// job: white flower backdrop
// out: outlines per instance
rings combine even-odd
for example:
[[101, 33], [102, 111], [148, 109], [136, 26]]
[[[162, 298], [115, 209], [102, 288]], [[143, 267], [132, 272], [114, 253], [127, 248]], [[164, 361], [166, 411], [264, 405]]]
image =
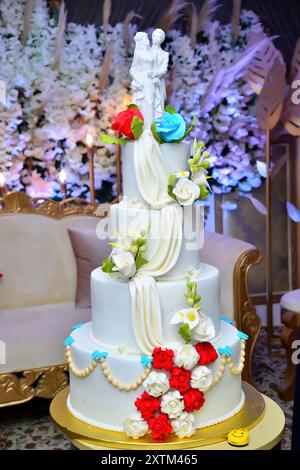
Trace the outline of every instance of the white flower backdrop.
[[[129, 69], [132, 58], [132, 40], [129, 51], [125, 50], [123, 24], [109, 27], [106, 36], [99, 27], [68, 24], [65, 32], [63, 53], [58, 67], [53, 67], [53, 61], [57, 31], [57, 17], [51, 17], [45, 1], [37, 1], [31, 19], [30, 32], [26, 45], [22, 46], [21, 37], [23, 29], [24, 1], [1, 0], [0, 5], [0, 78], [6, 85], [6, 104], [0, 104], [0, 172], [4, 173], [9, 188], [15, 190], [25, 190], [32, 196], [59, 196], [60, 187], [58, 177], [59, 171], [64, 167], [67, 177], [69, 196], [89, 197], [87, 150], [85, 138], [88, 131], [95, 135], [95, 176], [96, 196], [99, 201], [111, 199], [115, 193], [115, 167], [114, 146], [103, 146], [97, 137], [99, 132], [107, 132], [114, 114], [130, 103], [129, 88], [130, 82]], [[250, 32], [262, 32], [262, 26], [257, 16], [249, 11], [242, 11], [240, 19], [240, 31], [237, 43], [233, 45], [230, 25], [221, 25], [216, 21], [211, 22], [201, 35], [195, 50], [191, 50], [189, 38], [174, 30], [168, 33], [165, 47], [171, 54], [170, 74], [174, 91], [170, 95], [170, 102], [190, 121], [195, 113], [198, 119], [193, 135], [204, 141], [215, 158], [212, 175], [214, 191], [218, 193], [227, 193], [235, 189], [246, 193], [261, 184], [261, 178], [256, 168], [256, 160], [264, 158], [264, 134], [257, 125], [254, 106], [255, 95], [242, 79], [237, 80], [223, 92], [221, 102], [205, 113], [201, 113], [199, 102], [216, 71], [230, 64], [245, 49]], [[101, 79], [103, 58], [109, 44], [113, 44], [107, 84], [100, 93], [99, 86]], [[136, 27], [130, 27], [131, 37]]]

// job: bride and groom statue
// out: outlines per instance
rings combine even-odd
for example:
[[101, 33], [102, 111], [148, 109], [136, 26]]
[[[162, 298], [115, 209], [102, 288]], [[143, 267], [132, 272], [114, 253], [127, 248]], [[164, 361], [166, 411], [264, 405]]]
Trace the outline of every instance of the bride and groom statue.
[[152, 45], [151, 47], [147, 33], [143, 32], [137, 32], [134, 37], [135, 43], [135, 48], [133, 60], [130, 72], [132, 79], [131, 87], [133, 94], [133, 102], [139, 106], [144, 118], [144, 128], [149, 129], [153, 121], [162, 117], [164, 110], [164, 105], [166, 97], [166, 90], [164, 76], [167, 71], [169, 58], [169, 54], [160, 47], [165, 38], [165, 33], [160, 29], [155, 29], [152, 34]]

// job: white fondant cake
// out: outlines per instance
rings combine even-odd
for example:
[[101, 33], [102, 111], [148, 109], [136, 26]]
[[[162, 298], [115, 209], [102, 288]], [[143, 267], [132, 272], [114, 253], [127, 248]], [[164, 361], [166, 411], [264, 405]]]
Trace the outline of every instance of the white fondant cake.
[[[112, 255], [91, 275], [92, 309], [92, 323], [76, 325], [65, 342], [66, 356], [70, 366], [70, 393], [68, 401], [69, 410], [78, 418], [90, 424], [107, 429], [124, 432], [130, 437], [137, 439], [150, 432], [154, 440], [166, 439], [172, 431], [180, 438], [189, 437], [199, 428], [211, 425], [229, 418], [241, 409], [244, 399], [241, 384], [241, 374], [245, 358], [245, 342], [248, 336], [238, 331], [229, 319], [220, 316], [220, 279], [218, 269], [200, 262], [203, 239], [203, 208], [196, 202], [207, 194], [207, 154], [202, 143], [194, 142], [191, 158], [189, 144], [183, 140], [186, 135], [186, 125], [182, 117], [170, 106], [162, 116], [163, 82], [164, 69], [155, 75], [155, 67], [161, 67], [167, 57], [157, 44], [163, 37], [162, 30], [155, 30], [151, 49], [143, 32], [135, 36], [137, 44], [132, 69], [134, 102], [138, 102], [140, 109], [133, 107], [117, 116], [113, 127], [133, 141], [125, 144], [122, 156], [124, 197], [123, 201], [111, 207]], [[144, 56], [152, 60], [151, 72], [145, 72]], [[155, 63], [161, 53], [161, 62]], [[144, 80], [139, 81], [139, 71]]]

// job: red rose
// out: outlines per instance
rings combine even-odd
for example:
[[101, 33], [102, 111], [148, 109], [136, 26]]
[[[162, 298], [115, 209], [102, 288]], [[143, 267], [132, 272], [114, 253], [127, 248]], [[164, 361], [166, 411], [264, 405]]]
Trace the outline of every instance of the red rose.
[[184, 410], [188, 412], [192, 412], [198, 410], [200, 410], [204, 404], [205, 400], [205, 396], [204, 396], [203, 392], [200, 391], [196, 389], [191, 389], [184, 393], [183, 394], [184, 403], [185, 407]]
[[117, 114], [111, 126], [112, 129], [119, 132], [119, 133], [124, 135], [128, 138], [133, 140], [134, 139], [135, 139], [131, 126], [133, 119], [136, 116], [142, 120], [143, 122], [144, 120], [143, 116], [138, 108], [134, 107], [130, 107], [130, 108]]
[[141, 396], [136, 399], [135, 404], [136, 407], [138, 411], [140, 411], [143, 418], [148, 421], [149, 419], [153, 417], [154, 413], [155, 412], [160, 410], [160, 400], [157, 398], [151, 396], [146, 392], [144, 392]]
[[183, 369], [183, 368], [176, 367], [171, 371], [171, 375], [169, 381], [170, 385], [177, 390], [182, 393], [185, 392], [190, 389], [190, 385], [191, 371]]
[[158, 347], [153, 350], [152, 355], [153, 359], [152, 366], [154, 369], [170, 371], [173, 367], [173, 360], [174, 354], [173, 350], [169, 349], [163, 349], [159, 347]]
[[217, 352], [214, 347], [210, 342], [199, 342], [194, 346], [200, 357], [199, 362], [200, 365], [207, 365], [213, 362], [215, 362], [218, 356]]
[[172, 427], [169, 420], [167, 415], [161, 412], [158, 416], [151, 418], [148, 424], [152, 435], [153, 439], [160, 441], [165, 437], [167, 437], [172, 431]]

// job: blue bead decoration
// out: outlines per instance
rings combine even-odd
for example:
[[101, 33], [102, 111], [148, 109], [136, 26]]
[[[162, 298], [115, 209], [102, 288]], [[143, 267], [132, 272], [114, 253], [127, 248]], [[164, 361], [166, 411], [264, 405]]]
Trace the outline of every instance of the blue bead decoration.
[[147, 367], [149, 363], [151, 368], [152, 366], [153, 358], [151, 357], [145, 356], [147, 355], [142, 355], [141, 358], [141, 363], [145, 369], [146, 367], [147, 369]]
[[238, 337], [242, 340], [248, 340], [249, 338], [249, 336], [243, 332], [239, 331], [237, 333]]
[[232, 325], [234, 324], [233, 320], [228, 317], [224, 316], [219, 317], [222, 319], [220, 320], [224, 320], [223, 321]]
[[83, 326], [83, 324], [85, 323], [81, 322], [80, 323], [73, 325], [71, 328], [72, 331], [78, 329]]
[[225, 346], [223, 349], [222, 347], [218, 348], [218, 350], [219, 354], [227, 357], [231, 357], [232, 355], [232, 351], [230, 347], [229, 346]]
[[74, 344], [74, 338], [73, 340], [72, 336], [68, 336], [64, 341], [64, 346], [68, 346], [72, 345], [73, 342]]
[[92, 354], [92, 359], [96, 361], [100, 361], [101, 358], [106, 359], [108, 355], [108, 353], [106, 352], [101, 352], [96, 350]]

